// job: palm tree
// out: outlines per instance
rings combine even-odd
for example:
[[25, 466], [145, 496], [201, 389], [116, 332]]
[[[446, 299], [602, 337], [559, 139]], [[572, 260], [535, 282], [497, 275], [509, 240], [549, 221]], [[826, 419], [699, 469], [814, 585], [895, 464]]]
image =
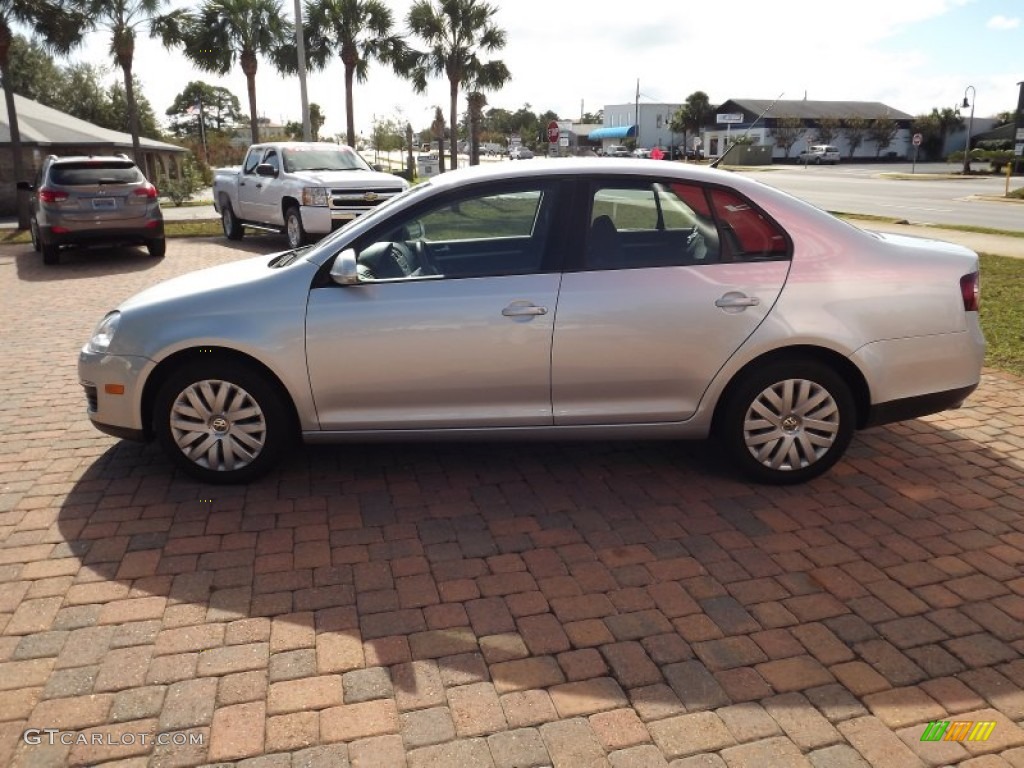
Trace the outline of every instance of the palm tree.
[[151, 28], [159, 10], [167, 0], [86, 0], [84, 6], [88, 14], [90, 26], [100, 28], [110, 32], [111, 37], [110, 52], [123, 74], [134, 160], [138, 165], [141, 161], [139, 118], [135, 94], [135, 84], [132, 73], [137, 29], [144, 24], [149, 24]]
[[469, 83], [477, 90], [498, 88], [510, 78], [510, 72], [501, 60], [483, 62], [478, 53], [496, 51], [505, 47], [506, 33], [491, 22], [497, 8], [479, 0], [439, 0], [435, 6], [430, 0], [418, 0], [409, 11], [407, 23], [412, 32], [426, 42], [428, 50], [417, 54], [410, 59], [410, 73], [414, 87], [419, 92], [424, 92], [428, 75], [448, 77], [450, 87], [450, 149], [453, 168], [457, 167], [458, 123], [458, 97], [461, 84]]
[[353, 91], [354, 79], [361, 83], [366, 82], [369, 62], [375, 60], [397, 64], [401, 56], [404, 44], [400, 36], [393, 34], [394, 19], [391, 10], [380, 0], [307, 0], [305, 7], [306, 22], [304, 26], [307, 54], [314, 68], [323, 69], [336, 51], [344, 65], [347, 144], [354, 147], [356, 139], [354, 124]]
[[196, 12], [181, 10], [163, 18], [156, 31], [168, 46], [182, 45], [186, 56], [201, 70], [222, 75], [228, 74], [237, 59], [246, 78], [250, 113], [251, 143], [259, 143], [255, 80], [259, 55], [272, 56], [293, 39], [293, 25], [282, 17], [282, 4], [276, 0], [207, 0]]
[[[40, 37], [44, 45], [55, 53], [66, 54], [82, 40], [83, 18], [77, 11], [68, 8], [59, 3], [46, 0], [0, 0], [0, 67], [10, 134], [13, 178], [15, 182], [25, 180], [20, 136], [13, 90], [9, 85], [10, 77], [10, 51], [13, 39], [12, 24], [19, 24], [29, 27]], [[18, 226], [23, 229], [29, 226], [27, 202], [22, 196], [18, 196]]]

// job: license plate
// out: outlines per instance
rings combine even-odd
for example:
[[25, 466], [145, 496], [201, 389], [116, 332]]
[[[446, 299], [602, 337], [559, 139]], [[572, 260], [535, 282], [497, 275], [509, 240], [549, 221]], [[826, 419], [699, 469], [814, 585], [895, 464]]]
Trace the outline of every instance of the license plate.
[[111, 210], [116, 208], [116, 200], [112, 198], [94, 198], [92, 201], [92, 207], [96, 210]]

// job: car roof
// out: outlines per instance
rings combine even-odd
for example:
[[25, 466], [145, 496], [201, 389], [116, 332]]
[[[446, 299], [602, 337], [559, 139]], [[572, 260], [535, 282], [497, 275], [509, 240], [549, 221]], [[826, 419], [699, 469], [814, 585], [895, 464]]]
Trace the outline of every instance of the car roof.
[[51, 164], [61, 164], [75, 162], [104, 161], [110, 161], [115, 160], [134, 164], [134, 161], [126, 155], [114, 154], [112, 155], [84, 155], [62, 156], [55, 156], [50, 159]]

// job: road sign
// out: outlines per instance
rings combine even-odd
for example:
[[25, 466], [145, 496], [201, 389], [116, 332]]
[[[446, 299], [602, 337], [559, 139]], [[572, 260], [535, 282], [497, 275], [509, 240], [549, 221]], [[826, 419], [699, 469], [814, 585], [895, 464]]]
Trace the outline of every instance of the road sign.
[[717, 124], [732, 124], [741, 123], [744, 121], [744, 117], [743, 113], [719, 113], [715, 115]]
[[923, 135], [920, 133], [914, 133], [912, 140], [913, 145], [916, 147], [921, 145], [923, 140]]
[[556, 144], [560, 137], [560, 130], [557, 121], [551, 120], [547, 127], [547, 136], [549, 143]]

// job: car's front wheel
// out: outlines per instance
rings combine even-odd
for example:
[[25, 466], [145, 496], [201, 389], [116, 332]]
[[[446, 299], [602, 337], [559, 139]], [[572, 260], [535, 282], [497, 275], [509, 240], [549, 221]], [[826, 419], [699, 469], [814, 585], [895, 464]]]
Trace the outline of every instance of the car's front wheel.
[[265, 474], [279, 461], [294, 433], [286, 407], [276, 387], [253, 366], [229, 360], [205, 360], [188, 364], [171, 374], [160, 389], [155, 401], [154, 430], [163, 449], [176, 465], [196, 479], [212, 483], [248, 482]]
[[727, 400], [717, 426], [717, 437], [731, 458], [745, 475], [757, 481], [774, 484], [788, 484], [802, 482], [823, 474], [841, 458], [851, 441], [854, 429], [855, 405], [850, 388], [838, 374], [829, 367], [815, 361], [778, 361], [753, 371], [740, 381]]
[[33, 248], [36, 252], [40, 252], [42, 250], [42, 246], [39, 235], [38, 228], [38, 224], [34, 217], [30, 222], [30, 230], [31, 240]]
[[310, 240], [308, 235], [303, 226], [300, 209], [293, 205], [286, 210], [285, 219], [285, 231], [288, 243], [290, 248], [295, 249], [307, 244]]
[[222, 203], [221, 214], [222, 226], [224, 234], [229, 240], [239, 240], [243, 238], [244, 234], [244, 229], [237, 217], [234, 213], [230, 203], [226, 201]]

